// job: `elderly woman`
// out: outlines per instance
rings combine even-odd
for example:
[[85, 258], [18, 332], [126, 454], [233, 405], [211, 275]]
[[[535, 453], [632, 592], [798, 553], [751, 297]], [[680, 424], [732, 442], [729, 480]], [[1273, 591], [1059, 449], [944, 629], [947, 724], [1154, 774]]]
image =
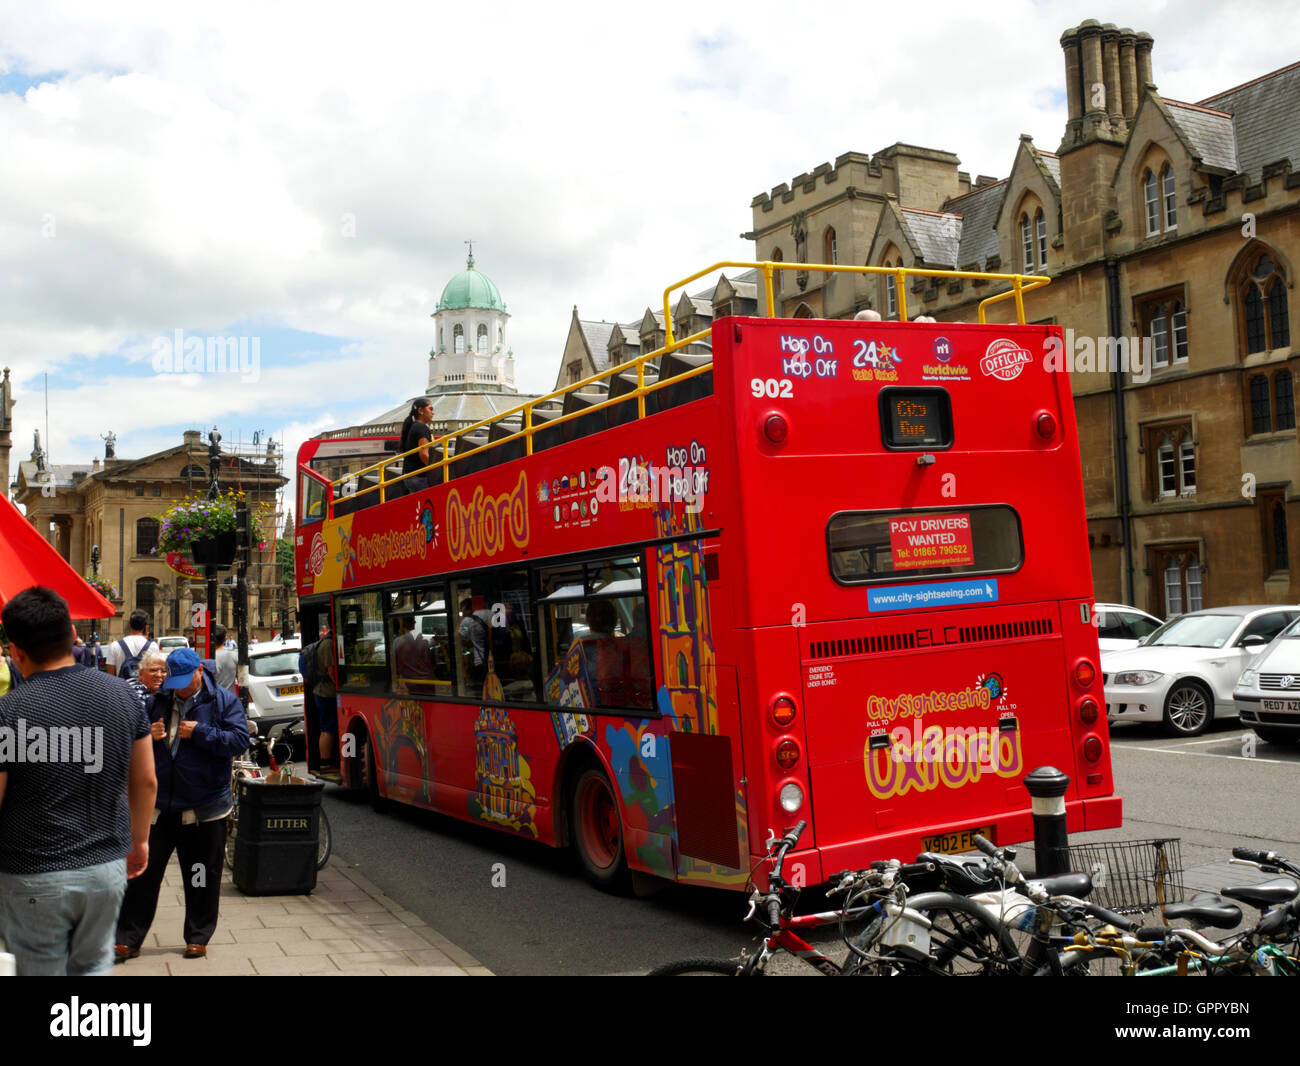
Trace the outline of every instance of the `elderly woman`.
[[147, 650], [140, 659], [137, 677], [125, 679], [135, 694], [138, 702], [148, 712], [149, 697], [157, 693], [166, 675], [166, 655], [155, 646]]

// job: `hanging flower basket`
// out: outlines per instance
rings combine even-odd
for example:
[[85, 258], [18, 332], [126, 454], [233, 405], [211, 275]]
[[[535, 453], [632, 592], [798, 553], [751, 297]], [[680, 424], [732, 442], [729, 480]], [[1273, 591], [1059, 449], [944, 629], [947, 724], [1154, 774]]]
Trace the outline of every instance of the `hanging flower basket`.
[[119, 602], [122, 598], [118, 589], [106, 578], [99, 576], [86, 575], [84, 579], [89, 585], [107, 599]]
[[[196, 563], [200, 563], [199, 554], [210, 559], [215, 552], [219, 561], [207, 565], [230, 565], [234, 555], [234, 540], [237, 520], [235, 508], [240, 495], [232, 491], [211, 500], [200, 496], [188, 497], [174, 503], [158, 517], [160, 524], [157, 551], [161, 553], [174, 552], [194, 556]], [[209, 546], [210, 541], [217, 542]]]
[[190, 542], [190, 552], [196, 566], [229, 567], [233, 563], [236, 551], [236, 533], [232, 530], [207, 537], [197, 538]]

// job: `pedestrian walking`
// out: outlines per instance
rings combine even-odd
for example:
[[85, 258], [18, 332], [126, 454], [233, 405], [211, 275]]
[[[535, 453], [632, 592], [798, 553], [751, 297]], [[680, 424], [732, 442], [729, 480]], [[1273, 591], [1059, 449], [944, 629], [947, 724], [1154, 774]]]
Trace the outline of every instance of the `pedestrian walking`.
[[35, 585], [11, 598], [0, 615], [24, 681], [0, 700], [0, 935], [15, 958], [19, 975], [97, 975], [111, 971], [116, 918], [128, 879], [138, 877], [147, 867], [149, 822], [157, 786], [148, 721], [127, 685], [100, 672], [79, 667], [72, 657], [72, 631], [67, 602], [53, 590]]
[[162, 881], [173, 851], [179, 853], [185, 901], [184, 936], [186, 958], [204, 958], [207, 945], [217, 926], [227, 817], [231, 809], [231, 759], [248, 748], [249, 737], [244, 708], [233, 694], [217, 685], [193, 649], [179, 647], [166, 660], [166, 678], [151, 704], [150, 728], [159, 783], [147, 870], [129, 886], [118, 918], [115, 954], [118, 962], [136, 957], [154, 918]]

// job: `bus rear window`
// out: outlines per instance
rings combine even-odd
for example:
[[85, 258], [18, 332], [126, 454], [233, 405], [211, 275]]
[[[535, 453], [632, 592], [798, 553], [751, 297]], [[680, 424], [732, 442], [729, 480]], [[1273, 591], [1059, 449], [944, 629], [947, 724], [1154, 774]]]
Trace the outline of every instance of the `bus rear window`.
[[1018, 570], [1023, 562], [1023, 539], [1018, 515], [1010, 506], [996, 505], [958, 509], [846, 512], [834, 515], [826, 528], [831, 575], [840, 583], [851, 584], [918, 579], [938, 575], [1003, 573]]

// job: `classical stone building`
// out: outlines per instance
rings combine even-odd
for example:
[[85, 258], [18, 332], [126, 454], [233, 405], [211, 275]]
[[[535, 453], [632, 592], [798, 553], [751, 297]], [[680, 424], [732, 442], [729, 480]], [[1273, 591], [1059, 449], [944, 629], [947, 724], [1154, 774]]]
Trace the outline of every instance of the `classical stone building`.
[[[759, 259], [1048, 274], [1053, 283], [1026, 297], [1027, 320], [1060, 324], [1067, 332], [1059, 362], [1071, 373], [1079, 429], [1095, 588], [1099, 600], [1132, 602], [1159, 615], [1229, 603], [1300, 601], [1300, 452], [1295, 417], [1296, 352], [1290, 334], [1300, 238], [1300, 62], [1190, 104], [1161, 97], [1152, 81], [1152, 37], [1089, 20], [1061, 36], [1068, 110], [1064, 134], [1054, 154], [1022, 134], [1006, 178], [969, 178], [952, 154], [897, 144], [871, 157], [852, 152], [753, 199], [753, 234]], [[844, 317], [871, 306], [887, 318], [928, 314], [941, 320], [974, 321], [977, 302], [1007, 287], [997, 282], [917, 280], [901, 295], [892, 277], [789, 273], [776, 296], [778, 313]], [[1010, 302], [989, 308], [989, 321], [1015, 321]]]
[[[117, 459], [110, 441], [103, 460], [96, 458], [88, 465], [50, 464], [38, 441], [29, 458], [18, 465], [15, 500], [24, 507], [28, 519], [78, 572], [90, 575], [92, 546], [100, 547], [98, 573], [119, 589], [115, 617], [97, 622], [102, 642], [125, 635], [127, 617], [138, 608], [150, 614], [156, 635], [189, 633], [190, 606], [206, 599], [205, 583], [171, 571], [163, 554], [155, 554], [160, 526], [157, 516], [178, 498], [206, 492], [209, 480], [208, 448], [199, 431], [186, 431], [181, 444], [139, 459]], [[275, 495], [287, 480], [279, 474], [280, 458], [270, 443], [264, 456], [223, 453], [219, 475], [220, 488], [244, 490], [251, 507], [264, 502], [270, 506], [263, 523], [265, 539], [254, 544], [248, 573], [250, 637], [270, 638], [281, 603], [279, 575], [275, 566], [274, 539], [280, 524]], [[229, 627], [232, 623], [233, 571], [223, 570], [216, 619]]]

